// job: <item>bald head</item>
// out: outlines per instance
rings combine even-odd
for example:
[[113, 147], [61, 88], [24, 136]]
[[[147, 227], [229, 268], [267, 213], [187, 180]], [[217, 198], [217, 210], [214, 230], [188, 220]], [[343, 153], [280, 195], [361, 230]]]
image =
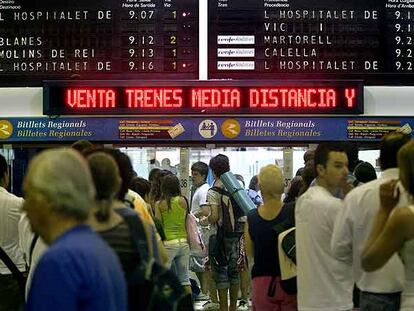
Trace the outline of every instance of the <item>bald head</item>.
[[259, 183], [259, 187], [264, 198], [266, 201], [266, 198], [273, 198], [280, 199], [280, 198], [284, 191], [283, 175], [281, 169], [275, 165], [271, 164], [261, 168], [260, 172], [258, 176]]

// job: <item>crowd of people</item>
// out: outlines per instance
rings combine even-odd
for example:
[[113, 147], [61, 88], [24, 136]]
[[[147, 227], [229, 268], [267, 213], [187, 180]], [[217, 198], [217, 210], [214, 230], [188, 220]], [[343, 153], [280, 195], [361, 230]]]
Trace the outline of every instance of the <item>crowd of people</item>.
[[[405, 311], [414, 310], [414, 201], [414, 143], [409, 136], [400, 132], [391, 132], [382, 139], [380, 150], [381, 173], [379, 179], [371, 164], [358, 160], [358, 148], [353, 144], [323, 143], [305, 153], [304, 164], [285, 192], [283, 171], [273, 163], [262, 167], [258, 175], [253, 177], [243, 195], [256, 207], [247, 211], [226, 187], [221, 177], [230, 172], [229, 158], [219, 153], [207, 163], [197, 162], [191, 166], [192, 188], [189, 198], [182, 194], [178, 177], [167, 169], [153, 169], [147, 179], [135, 176], [129, 157], [119, 150], [97, 147], [85, 141], [77, 142], [70, 148], [60, 148], [43, 151], [31, 160], [23, 184], [24, 198], [20, 198], [7, 191], [10, 178], [9, 165], [0, 154], [0, 310], [114, 310], [192, 310], [195, 299], [204, 299], [203, 310], [347, 311], [357, 308], [363, 311]], [[209, 170], [215, 179], [211, 186], [207, 182]], [[236, 174], [240, 187], [245, 188], [243, 177]]]

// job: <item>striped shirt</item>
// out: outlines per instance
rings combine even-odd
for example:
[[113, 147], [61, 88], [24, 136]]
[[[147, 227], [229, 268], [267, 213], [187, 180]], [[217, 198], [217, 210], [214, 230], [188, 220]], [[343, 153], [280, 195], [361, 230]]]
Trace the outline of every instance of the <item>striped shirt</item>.
[[129, 230], [128, 226], [124, 220], [116, 226], [110, 229], [103, 231], [97, 233], [105, 240], [118, 256], [121, 263], [122, 268], [126, 276], [130, 276], [140, 261], [140, 256], [133, 241], [132, 237]]

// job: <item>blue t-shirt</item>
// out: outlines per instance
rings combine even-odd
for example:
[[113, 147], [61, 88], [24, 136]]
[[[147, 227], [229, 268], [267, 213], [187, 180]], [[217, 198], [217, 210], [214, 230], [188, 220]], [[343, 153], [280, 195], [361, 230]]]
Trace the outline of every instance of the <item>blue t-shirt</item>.
[[87, 311], [122, 311], [127, 310], [127, 293], [125, 279], [118, 258], [104, 241], [86, 225], [81, 225], [68, 230], [55, 241], [43, 255], [35, 271], [27, 303], [26, 310], [45, 311], [55, 310], [64, 311], [82, 310]]

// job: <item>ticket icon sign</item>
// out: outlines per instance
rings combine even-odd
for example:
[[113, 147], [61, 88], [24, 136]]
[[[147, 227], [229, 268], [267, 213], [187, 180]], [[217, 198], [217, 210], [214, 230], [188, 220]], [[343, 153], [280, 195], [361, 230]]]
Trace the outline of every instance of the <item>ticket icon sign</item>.
[[186, 131], [181, 123], [178, 123], [178, 124], [169, 129], [168, 132], [171, 138], [173, 138], [173, 139], [177, 137]]

